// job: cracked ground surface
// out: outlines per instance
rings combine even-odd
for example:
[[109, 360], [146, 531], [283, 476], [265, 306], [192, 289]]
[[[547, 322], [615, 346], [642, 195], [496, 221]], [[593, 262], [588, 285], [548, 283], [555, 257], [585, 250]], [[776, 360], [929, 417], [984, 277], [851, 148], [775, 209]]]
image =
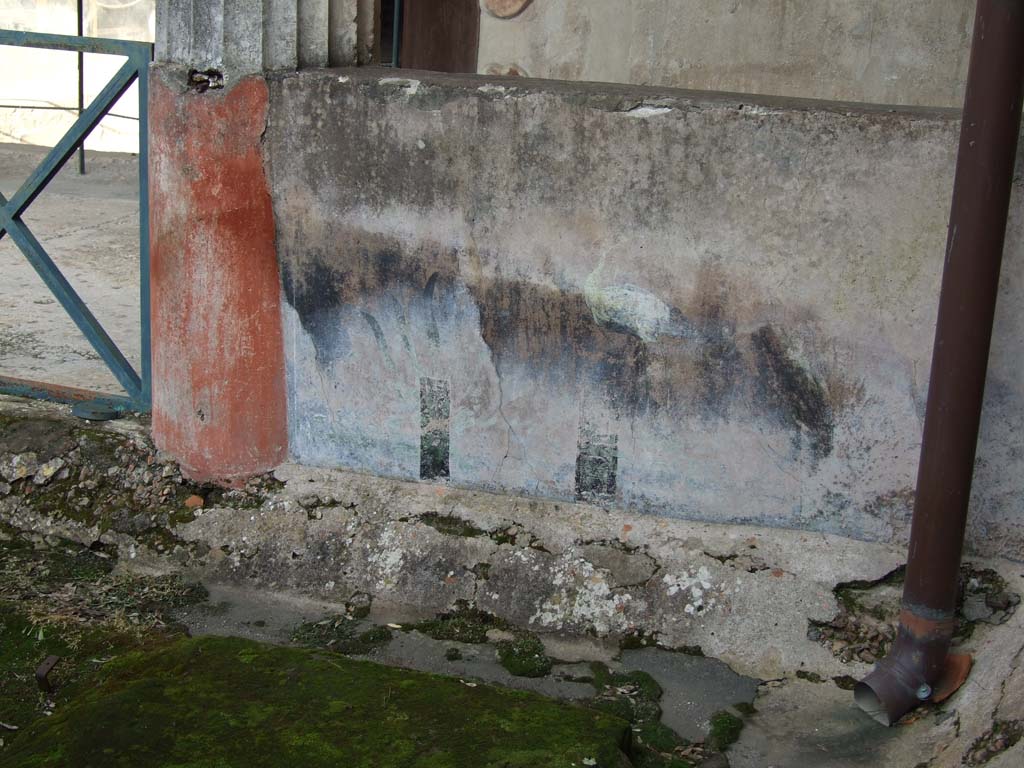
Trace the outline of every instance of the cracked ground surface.
[[[900, 549], [795, 531], [701, 524], [629, 514], [585, 504], [558, 504], [290, 465], [234, 491], [190, 483], [171, 460], [151, 448], [144, 423], [128, 419], [100, 426], [71, 421], [62, 407], [0, 398], [0, 519], [8, 534], [43, 551], [66, 542], [117, 558], [119, 573], [203, 581], [211, 593], [208, 608], [182, 607], [179, 617], [196, 634], [239, 636], [270, 643], [311, 644], [400, 666], [574, 700], [599, 700], [604, 709], [632, 721], [634, 739], [655, 749], [658, 759], [715, 765], [790, 767], [1020, 765], [1023, 753], [1024, 679], [1019, 670], [1024, 634], [1018, 596], [1024, 591], [1024, 569], [1017, 563], [966, 558], [958, 649], [975, 656], [975, 666], [964, 688], [940, 706], [923, 706], [892, 729], [883, 729], [855, 708], [849, 688], [885, 649], [899, 597]], [[88, 611], [125, 598], [119, 589], [80, 591]], [[80, 593], [63, 587], [46, 594], [58, 605]]]

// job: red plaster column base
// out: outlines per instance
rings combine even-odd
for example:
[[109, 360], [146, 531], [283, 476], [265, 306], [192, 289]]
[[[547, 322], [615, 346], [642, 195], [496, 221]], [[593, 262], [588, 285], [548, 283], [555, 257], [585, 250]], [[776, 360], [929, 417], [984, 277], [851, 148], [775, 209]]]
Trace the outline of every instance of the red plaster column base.
[[151, 76], [150, 121], [151, 287], [152, 291], [153, 433], [156, 445], [176, 458], [188, 474], [196, 479], [231, 481], [267, 471], [283, 461], [287, 453], [286, 388], [274, 219], [261, 152], [261, 139], [267, 115], [268, 91], [262, 78], [247, 78], [227, 90], [187, 91], [185, 70], [174, 67], [155, 67]]

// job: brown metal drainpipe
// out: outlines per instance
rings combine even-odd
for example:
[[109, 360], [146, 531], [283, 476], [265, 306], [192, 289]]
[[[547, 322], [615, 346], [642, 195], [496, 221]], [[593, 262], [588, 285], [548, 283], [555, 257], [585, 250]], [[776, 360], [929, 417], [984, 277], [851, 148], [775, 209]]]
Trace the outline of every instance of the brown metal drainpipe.
[[906, 575], [898, 633], [892, 650], [855, 689], [856, 704], [887, 727], [923, 701], [943, 699], [963, 683], [971, 661], [948, 654], [954, 629], [960, 559], [964, 535], [1019, 130], [1024, 82], [1024, 0], [978, 0], [965, 98], [936, 331]]

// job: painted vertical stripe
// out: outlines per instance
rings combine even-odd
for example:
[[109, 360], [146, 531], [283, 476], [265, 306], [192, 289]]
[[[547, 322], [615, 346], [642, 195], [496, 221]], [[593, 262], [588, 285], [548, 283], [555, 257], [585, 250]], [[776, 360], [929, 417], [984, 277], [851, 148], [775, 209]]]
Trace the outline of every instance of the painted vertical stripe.
[[420, 479], [448, 479], [450, 475], [450, 387], [447, 381], [423, 377], [420, 381], [421, 440], [420, 451]]
[[594, 501], [607, 500], [615, 497], [617, 485], [617, 434], [599, 434], [591, 427], [583, 425], [580, 430], [575, 477], [576, 495], [579, 500]]

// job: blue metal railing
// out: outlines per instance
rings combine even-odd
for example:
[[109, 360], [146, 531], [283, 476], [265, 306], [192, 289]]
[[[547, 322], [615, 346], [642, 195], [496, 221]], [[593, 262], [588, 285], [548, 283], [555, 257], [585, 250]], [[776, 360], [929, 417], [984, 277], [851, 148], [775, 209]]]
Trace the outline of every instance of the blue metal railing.
[[[151, 401], [148, 166], [148, 68], [154, 46], [143, 42], [46, 34], [0, 29], [0, 45], [124, 56], [128, 59], [9, 200], [0, 193], [0, 238], [9, 235], [124, 389], [127, 396], [103, 394], [40, 382], [34, 382], [0, 376], [0, 392], [67, 402], [90, 401], [116, 411], [149, 411]], [[135, 370], [23, 221], [21, 216], [134, 82], [138, 82], [139, 111], [140, 289], [141, 359], [140, 372]]]

